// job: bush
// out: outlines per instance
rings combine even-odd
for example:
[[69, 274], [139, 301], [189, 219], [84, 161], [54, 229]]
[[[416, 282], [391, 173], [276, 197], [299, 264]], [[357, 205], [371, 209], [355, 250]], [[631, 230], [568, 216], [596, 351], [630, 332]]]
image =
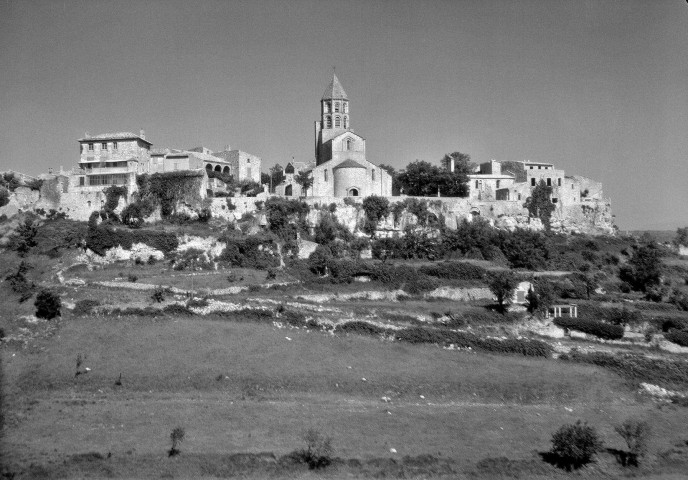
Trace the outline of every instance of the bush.
[[48, 289], [43, 289], [38, 294], [34, 304], [36, 308], [36, 317], [49, 320], [61, 315], [61, 299], [56, 293]]
[[171, 448], [169, 451], [169, 456], [173, 456], [178, 454], [181, 452], [178, 448], [179, 444], [183, 441], [185, 434], [185, 430], [181, 427], [178, 426], [172, 430], [170, 436], [171, 444]]
[[624, 329], [622, 326], [580, 318], [571, 318], [561, 317], [554, 320], [554, 324], [563, 328], [574, 330], [593, 335], [603, 339], [612, 340], [617, 340], [622, 338], [624, 334]]
[[622, 424], [615, 427], [615, 431], [624, 439], [628, 447], [629, 452], [628, 464], [638, 466], [639, 460], [647, 454], [649, 440], [651, 435], [651, 426], [646, 422], [633, 419], [627, 419]]
[[340, 324], [335, 327], [335, 332], [350, 333], [361, 334], [359, 335], [378, 336], [387, 332], [387, 329], [371, 324], [367, 322], [357, 321], [345, 322], [347, 323]]
[[575, 424], [571, 424], [563, 425], [552, 437], [552, 446], [551, 453], [559, 460], [559, 466], [566, 468], [568, 470], [576, 469], [590, 462], [598, 452], [602, 449], [603, 443], [599, 438], [594, 428], [582, 423], [579, 419]]
[[673, 331], [665, 334], [664, 337], [665, 339], [671, 342], [684, 347], [688, 347], [688, 331]]
[[91, 314], [94, 308], [100, 305], [100, 301], [89, 299], [83, 299], [85, 300], [80, 300], [76, 302], [72, 313], [77, 316], [79, 316]]
[[158, 286], [156, 286], [156, 287], [151, 295], [151, 299], [156, 302], [159, 303], [163, 302], [165, 297], [165, 293], [167, 293], [168, 289], [160, 285]]
[[188, 316], [194, 315], [194, 313], [187, 305], [174, 304], [170, 304], [163, 308], [163, 312], [167, 314], [175, 316], [179, 315]]
[[419, 270], [421, 273], [443, 279], [481, 280], [485, 280], [487, 276], [487, 271], [482, 267], [465, 262], [455, 262], [448, 261], [440, 263], [435, 263], [431, 265], [420, 266]]
[[25, 275], [32, 266], [24, 260], [19, 265], [16, 272], [7, 276], [6, 278], [13, 292], [14, 292], [20, 295], [19, 302], [22, 303], [30, 298], [36, 290], [36, 285], [28, 280]]
[[128, 274], [127, 277], [128, 282], [132, 282], [132, 283], [137, 281], [138, 279], [138, 277], [136, 275], [132, 274]]
[[318, 469], [323, 468], [331, 464], [334, 451], [332, 444], [332, 438], [323, 435], [315, 429], [310, 429], [304, 433], [302, 438], [306, 444], [306, 449], [298, 450], [289, 455], [296, 461], [307, 464], [310, 469]]

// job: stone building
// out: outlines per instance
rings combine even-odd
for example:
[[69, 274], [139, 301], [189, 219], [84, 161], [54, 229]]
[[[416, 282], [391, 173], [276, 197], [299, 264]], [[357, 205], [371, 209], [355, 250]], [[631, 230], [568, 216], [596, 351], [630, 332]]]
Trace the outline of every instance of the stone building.
[[[334, 73], [332, 79], [320, 100], [321, 118], [314, 124], [315, 156], [315, 165], [312, 169], [313, 185], [310, 192], [311, 196], [320, 197], [371, 196], [392, 196], [392, 177], [366, 158], [365, 139], [351, 129], [349, 99], [337, 77]], [[293, 195], [296, 185], [293, 179], [284, 182], [275, 190], [286, 196], [291, 190]]]
[[71, 175], [70, 185], [86, 191], [95, 190], [102, 190], [111, 185], [126, 186], [131, 189], [135, 189], [135, 178], [137, 174], [146, 171], [150, 162], [150, 151], [152, 143], [146, 140], [145, 133], [142, 129], [138, 135], [130, 132], [109, 133], [92, 136], [86, 133], [84, 137], [78, 140], [80, 147], [80, 159], [78, 165], [78, 170]]
[[315, 165], [313, 162], [310, 163], [293, 161], [288, 163], [284, 170], [284, 179], [275, 189], [275, 194], [280, 196], [295, 197], [306, 196], [308, 192], [303, 192], [300, 184], [296, 182], [295, 177], [301, 172], [307, 171], [312, 171]]

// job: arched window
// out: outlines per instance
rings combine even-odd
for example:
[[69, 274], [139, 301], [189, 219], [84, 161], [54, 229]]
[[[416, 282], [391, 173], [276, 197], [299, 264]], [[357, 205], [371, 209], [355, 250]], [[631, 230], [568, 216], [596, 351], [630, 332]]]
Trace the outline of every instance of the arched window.
[[344, 145], [344, 149], [348, 151], [353, 150], [353, 141], [351, 138], [347, 138], [346, 140], [345, 138], [343, 145]]
[[335, 128], [341, 128], [341, 117], [337, 116], [335, 118]]
[[350, 128], [348, 126], [348, 117], [346, 116], [344, 116], [343, 120], [344, 124], [344, 128], [346, 129]]
[[334, 111], [336, 112], [340, 112], [340, 104], [339, 102], [335, 102], [334, 105]]
[[348, 193], [348, 196], [359, 196], [359, 193], [357, 188], [351, 188]]
[[372, 176], [371, 174], [372, 180], [373, 181], [375, 181], [375, 171], [373, 168], [372, 172]]
[[229, 166], [225, 166], [223, 169], [222, 173], [225, 174], [230, 174], [230, 168]]
[[324, 102], [324, 113], [329, 113], [330, 109], [330, 105], [329, 102]]
[[332, 121], [331, 116], [327, 116], [326, 119], [326, 128], [332, 128]]
[[221, 168], [220, 165], [216, 165], [214, 169], [214, 171], [219, 172], [221, 172]]
[[348, 113], [348, 104], [347, 102], [343, 102], [343, 111], [344, 113]]
[[206, 164], [206, 170], [210, 170], [209, 171], [213, 169], [211, 168], [213, 168], [211, 164]]

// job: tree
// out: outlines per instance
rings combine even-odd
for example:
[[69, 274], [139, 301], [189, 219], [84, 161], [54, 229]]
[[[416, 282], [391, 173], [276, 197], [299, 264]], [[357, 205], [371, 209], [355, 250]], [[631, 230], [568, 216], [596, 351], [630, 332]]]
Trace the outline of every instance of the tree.
[[662, 254], [658, 246], [654, 243], [650, 243], [640, 247], [636, 247], [627, 265], [623, 266], [620, 270], [620, 279], [630, 284], [635, 290], [646, 291], [655, 286], [660, 284], [662, 272], [661, 264], [661, 258]]
[[555, 205], [551, 202], [552, 187], [546, 185], [545, 181], [541, 179], [537, 186], [532, 189], [531, 196], [527, 198], [525, 205], [529, 212], [530, 217], [535, 218], [539, 218], [542, 222], [548, 232], [551, 227], [550, 221], [552, 213], [555, 209]]
[[49, 320], [61, 315], [61, 299], [56, 293], [48, 289], [43, 289], [38, 294], [34, 304], [36, 308], [36, 317]]
[[185, 435], [185, 431], [182, 427], [178, 426], [172, 430], [170, 436], [171, 444], [171, 448], [169, 451], [169, 456], [173, 456], [178, 454], [181, 452], [178, 448], [179, 444], [183, 441]]
[[275, 164], [274, 166], [270, 168], [269, 173], [270, 182], [271, 186], [271, 192], [274, 193], [275, 187], [283, 182], [285, 178], [284, 171], [283, 167], [279, 164]]
[[509, 271], [504, 271], [494, 274], [489, 281], [489, 287], [492, 293], [496, 296], [500, 311], [504, 314], [506, 304], [509, 303], [517, 286], [517, 281], [514, 275]]
[[556, 299], [556, 295], [552, 283], [548, 280], [544, 278], [538, 278], [535, 282], [534, 292], [537, 299], [537, 306], [535, 310], [542, 315], [546, 315], [549, 309], [554, 303]]
[[310, 254], [308, 261], [309, 270], [318, 275], [325, 275], [327, 272], [330, 265], [334, 258], [332, 253], [329, 247], [323, 245], [319, 245], [314, 252]]
[[424, 161], [417, 160], [407, 165], [406, 169], [400, 172], [398, 176], [400, 187], [404, 194], [411, 196], [437, 196], [437, 183], [436, 181], [439, 171], [438, 167]]
[[639, 460], [647, 454], [649, 440], [651, 436], [651, 427], [647, 422], [634, 419], [627, 419], [622, 424], [615, 427], [615, 431], [625, 440], [629, 450], [628, 464], [638, 466]]
[[599, 438], [594, 428], [582, 423], [579, 419], [575, 424], [563, 425], [552, 437], [552, 446], [551, 453], [558, 458], [558, 463], [569, 471], [580, 467], [590, 462], [598, 452], [602, 449], [603, 443]]
[[295, 175], [294, 180], [300, 185], [305, 196], [307, 196], [307, 192], [309, 188], [313, 185], [312, 171], [302, 171]]
[[673, 241], [675, 245], [679, 246], [680, 245], [687, 246], [688, 248], [688, 227], [684, 227], [682, 228], [678, 228], [677, 231], [676, 236]]
[[35, 238], [38, 232], [37, 225], [32, 220], [27, 218], [24, 222], [19, 225], [14, 233], [13, 242], [14, 249], [16, 250], [21, 257], [25, 257], [31, 249], [37, 245]]
[[363, 200], [362, 205], [364, 211], [366, 215], [366, 223], [363, 230], [371, 236], [371, 238], [374, 237], [377, 226], [380, 220], [390, 214], [390, 210], [389, 201], [384, 197], [380, 197], [373, 195], [368, 197]]
[[[468, 183], [469, 181], [468, 175], [473, 172], [475, 165], [470, 160], [470, 155], [459, 152], [454, 152], [445, 155], [441, 162], [444, 168], [444, 172], [440, 172], [438, 179], [439, 189], [442, 196], [457, 197], [467, 197], [470, 191]], [[453, 172], [451, 168], [452, 159], [454, 164]]]

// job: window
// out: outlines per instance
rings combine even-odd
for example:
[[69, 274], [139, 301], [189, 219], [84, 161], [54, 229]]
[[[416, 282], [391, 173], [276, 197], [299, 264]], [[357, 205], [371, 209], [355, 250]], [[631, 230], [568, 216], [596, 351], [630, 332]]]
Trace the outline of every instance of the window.
[[496, 180], [496, 188], [499, 189], [500, 187], [500, 180]]
[[557, 180], [559, 188], [560, 187], [562, 186], [562, 182], [561, 178], [558, 178]]
[[539, 171], [542, 167], [540, 166], [538, 166]]
[[479, 184], [478, 180], [476, 180], [475, 182], [475, 186], [476, 190], [478, 188]]
[[89, 143], [88, 145], [88, 149], [89, 151], [93, 151], [94, 149], [94, 145], [93, 143]]
[[552, 186], [552, 180], [551, 178], [547, 178], [547, 186]]
[[107, 144], [106, 142], [102, 142], [101, 145], [101, 149], [103, 150], [107, 150]]
[[518, 196], [518, 200], [521, 200], [521, 195], [519, 192]]
[[340, 112], [340, 106], [339, 102], [335, 102], [334, 105], [334, 111], [336, 112]]
[[332, 120], [330, 116], [327, 116], [326, 119], [326, 128], [332, 128]]
[[533, 188], [536, 184], [536, 180], [535, 178], [531, 178], [531, 186], [533, 186]]
[[375, 171], [373, 168], [372, 172], [372, 176], [371, 174], [372, 180], [373, 181], [375, 181]]
[[557, 203], [558, 201], [558, 199], [556, 198], [552, 198], [552, 203]]
[[327, 182], [328, 180], [328, 173], [326, 168], [324, 171], [324, 181]]
[[329, 113], [330, 109], [330, 105], [329, 102], [324, 102], [324, 113]]
[[335, 128], [340, 128], [341, 126], [341, 118], [338, 116], [336, 116], [335, 119]]
[[349, 103], [345, 102], [343, 104], [343, 111], [344, 113], [348, 113], [348, 104]]
[[247, 164], [250, 164], [250, 159], [247, 158], [246, 161]]
[[349, 151], [353, 149], [353, 141], [351, 138], [347, 138], [344, 143], [344, 146], [345, 150]]
[[348, 129], [348, 117], [345, 116], [344, 119], [344, 128]]
[[79, 177], [79, 184], [80, 186], [84, 186], [85, 184], [85, 177]]
[[113, 150], [118, 150], [118, 142], [113, 142]]

